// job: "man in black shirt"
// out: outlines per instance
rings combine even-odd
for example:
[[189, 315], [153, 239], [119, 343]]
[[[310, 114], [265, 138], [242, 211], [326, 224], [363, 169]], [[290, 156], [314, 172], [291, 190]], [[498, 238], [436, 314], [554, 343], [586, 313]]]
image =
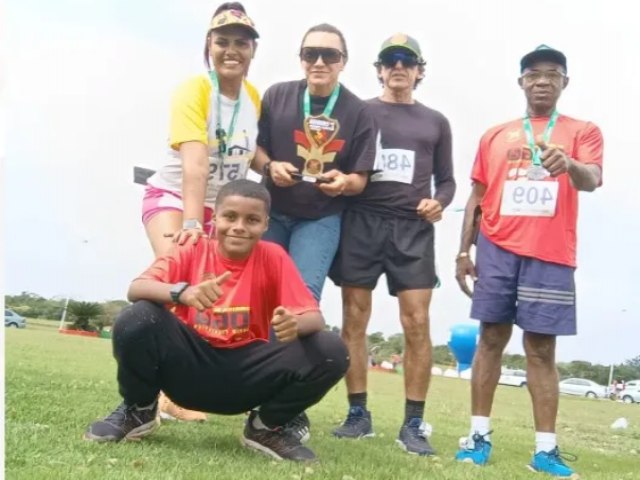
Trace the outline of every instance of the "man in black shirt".
[[[344, 216], [339, 252], [332, 270], [332, 278], [342, 289], [344, 308], [342, 335], [350, 351], [351, 365], [346, 377], [350, 408], [345, 422], [333, 432], [339, 438], [359, 438], [373, 435], [371, 414], [366, 408], [367, 368], [366, 329], [370, 317], [372, 292], [381, 274], [386, 274], [390, 294], [398, 297], [401, 322], [405, 337], [404, 367], [406, 400], [405, 419], [396, 442], [410, 454], [431, 455], [435, 453], [428, 441], [423, 420], [426, 395], [430, 380], [432, 357], [429, 329], [429, 308], [432, 292], [437, 283], [434, 258], [434, 223], [441, 219], [443, 210], [452, 200], [455, 192], [451, 148], [451, 133], [448, 121], [442, 114], [414, 100], [413, 91], [423, 78], [426, 63], [416, 40], [404, 34], [396, 34], [384, 42], [375, 64], [378, 77], [384, 88], [382, 96], [368, 101], [380, 130], [380, 143], [374, 172], [364, 191], [353, 199]], [[430, 188], [434, 180], [435, 192]]]

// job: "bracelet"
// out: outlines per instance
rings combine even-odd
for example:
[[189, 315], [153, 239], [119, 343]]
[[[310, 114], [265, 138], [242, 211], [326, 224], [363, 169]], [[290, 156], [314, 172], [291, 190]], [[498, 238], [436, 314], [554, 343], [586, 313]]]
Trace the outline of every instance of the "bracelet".
[[457, 261], [464, 258], [469, 258], [469, 256], [470, 256], [468, 252], [459, 252], [455, 259]]

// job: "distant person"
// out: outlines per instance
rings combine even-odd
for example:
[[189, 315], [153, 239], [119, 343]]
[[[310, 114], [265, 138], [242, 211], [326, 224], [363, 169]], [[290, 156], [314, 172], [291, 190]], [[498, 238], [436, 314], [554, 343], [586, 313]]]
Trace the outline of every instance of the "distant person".
[[[466, 446], [457, 453], [456, 459], [482, 465], [487, 464], [492, 450], [490, 416], [504, 349], [511, 336], [514, 322], [524, 331], [523, 341], [527, 362], [527, 385], [532, 399], [535, 430], [535, 452], [529, 466], [532, 470], [566, 478], [574, 476], [574, 470], [563, 461], [556, 439], [556, 422], [558, 407], [558, 374], [555, 363], [556, 335], [576, 335], [576, 312], [574, 274], [576, 263], [576, 227], [579, 191], [594, 191], [602, 183], [603, 137], [597, 125], [559, 114], [556, 103], [569, 82], [566, 56], [560, 51], [542, 45], [521, 58], [519, 84], [525, 95], [527, 105], [525, 116], [493, 128], [482, 137], [471, 174], [473, 189], [466, 207], [456, 276], [462, 290], [472, 298], [471, 317], [482, 322], [479, 344], [474, 358], [471, 385], [471, 426]], [[481, 207], [482, 217], [476, 251], [477, 268], [470, 257], [473, 233], [473, 216], [477, 206]], [[476, 280], [472, 294], [466, 282], [467, 275]]]
[[[351, 365], [346, 377], [349, 407], [345, 422], [332, 433], [338, 438], [359, 438], [373, 435], [372, 416], [367, 407], [367, 329], [372, 309], [372, 293], [381, 275], [385, 274], [390, 295], [398, 297], [399, 315], [405, 338], [404, 359], [405, 398], [404, 419], [396, 442], [409, 453], [427, 455], [434, 453], [425, 434], [423, 418], [432, 365], [432, 348], [430, 334], [429, 311], [433, 288], [437, 285], [435, 266], [435, 223], [441, 220], [443, 211], [452, 201], [456, 187], [453, 174], [451, 131], [447, 117], [414, 99], [413, 92], [424, 78], [426, 64], [417, 40], [404, 34], [396, 34], [383, 42], [375, 63], [377, 77], [383, 88], [382, 95], [367, 101], [380, 129], [381, 148], [378, 153], [375, 171], [363, 192], [353, 198], [343, 218], [340, 247], [331, 275], [337, 285], [342, 285], [343, 313], [342, 336], [350, 351]], [[392, 358], [394, 369], [403, 359], [395, 354]]]
[[[220, 188], [215, 205], [215, 239], [179, 245], [167, 255], [157, 259], [149, 269], [131, 283], [128, 296], [134, 304], [120, 314], [113, 328], [113, 351], [117, 362], [119, 391], [125, 400], [109, 416], [92, 424], [84, 434], [87, 440], [107, 442], [141, 438], [153, 432], [157, 425], [157, 396], [161, 389], [181, 405], [194, 410], [229, 415], [250, 411], [242, 441], [246, 446], [276, 458], [298, 461], [312, 460], [316, 457], [285, 425], [301, 412], [318, 402], [342, 378], [349, 365], [348, 352], [338, 335], [323, 330], [325, 323], [317, 303], [307, 289], [290, 257], [277, 245], [259, 240], [267, 228], [270, 197], [264, 186], [249, 180], [236, 180]], [[269, 341], [271, 329], [275, 338]]]
[[[166, 163], [147, 182], [143, 203], [142, 219], [155, 256], [160, 257], [167, 254], [175, 244], [183, 244], [211, 234], [213, 209], [217, 193], [223, 185], [233, 180], [246, 177], [256, 150], [257, 125], [260, 108], [259, 92], [244, 78], [256, 52], [258, 32], [241, 3], [229, 2], [219, 5], [211, 19], [204, 46], [204, 58], [208, 73], [191, 78], [179, 86], [173, 97]], [[203, 413], [189, 411], [175, 404], [165, 396], [161, 396], [160, 411], [163, 418], [175, 418], [187, 421], [201, 421], [207, 418]]]

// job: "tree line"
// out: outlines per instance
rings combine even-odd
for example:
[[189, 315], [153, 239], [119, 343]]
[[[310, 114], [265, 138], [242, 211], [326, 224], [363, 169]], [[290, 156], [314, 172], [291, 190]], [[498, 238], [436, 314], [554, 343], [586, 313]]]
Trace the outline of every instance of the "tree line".
[[[114, 320], [118, 314], [129, 302], [122, 300], [113, 300], [102, 302], [90, 302], [70, 300], [68, 305], [66, 321], [70, 323], [69, 328], [78, 330], [93, 331], [100, 331], [112, 325]], [[23, 291], [20, 295], [5, 295], [5, 305], [24, 317], [53, 320], [60, 321], [65, 305], [67, 299], [62, 297], [46, 298], [34, 293]]]
[[[608, 384], [611, 365], [593, 364], [587, 361], [579, 360], [568, 362], [558, 362], [557, 366], [561, 380], [562, 379], [575, 377], [589, 379], [603, 385]], [[402, 355], [404, 346], [404, 335], [400, 333], [393, 334], [386, 338], [382, 332], [375, 332], [368, 335], [368, 341], [369, 351], [376, 363], [389, 358], [394, 354]], [[640, 378], [640, 353], [639, 355], [614, 366], [614, 377], [627, 381]], [[433, 363], [438, 366], [455, 368], [457, 363], [451, 351], [447, 345], [434, 345], [433, 350]], [[504, 353], [502, 361], [503, 368], [526, 370], [526, 359], [523, 355]], [[334, 331], [339, 332], [338, 327], [330, 327]]]
[[[102, 302], [80, 302], [71, 300], [69, 304], [67, 315], [72, 328], [83, 330], [99, 330], [111, 326], [117, 315], [129, 302], [122, 300], [114, 300]], [[66, 298], [46, 298], [32, 292], [23, 292], [18, 295], [5, 295], [5, 305], [25, 317], [60, 320], [64, 307]], [[582, 360], [575, 360], [570, 362], [561, 362], [557, 365], [561, 378], [579, 377], [589, 379], [604, 385], [608, 384], [610, 365], [593, 364]], [[368, 335], [369, 352], [376, 363], [390, 359], [392, 355], [402, 355], [404, 347], [404, 336], [401, 332], [385, 337], [382, 332], [375, 332]], [[618, 365], [614, 365], [614, 377], [625, 380], [640, 379], [640, 354]], [[433, 349], [433, 360], [435, 365], [455, 368], [456, 361], [447, 345], [435, 345]], [[526, 360], [523, 355], [506, 353], [503, 357], [503, 366], [508, 368], [526, 370]], [[334, 326], [327, 326], [327, 329], [340, 333], [340, 329]]]

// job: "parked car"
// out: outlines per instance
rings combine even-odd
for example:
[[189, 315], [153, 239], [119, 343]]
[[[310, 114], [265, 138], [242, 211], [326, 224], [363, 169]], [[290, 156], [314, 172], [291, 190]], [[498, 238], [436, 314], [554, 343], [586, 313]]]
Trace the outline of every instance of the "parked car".
[[502, 372], [498, 382], [499, 384], [515, 386], [522, 387], [526, 386], [526, 371], [522, 370], [516, 370], [504, 369]]
[[26, 319], [12, 310], [5, 307], [5, 327], [26, 328]]
[[569, 378], [559, 382], [559, 389], [561, 393], [572, 395], [584, 396], [588, 398], [606, 398], [608, 395], [608, 388], [593, 381], [587, 379], [575, 378]]
[[625, 383], [624, 389], [618, 392], [618, 398], [625, 403], [640, 403], [640, 380], [633, 380]]

